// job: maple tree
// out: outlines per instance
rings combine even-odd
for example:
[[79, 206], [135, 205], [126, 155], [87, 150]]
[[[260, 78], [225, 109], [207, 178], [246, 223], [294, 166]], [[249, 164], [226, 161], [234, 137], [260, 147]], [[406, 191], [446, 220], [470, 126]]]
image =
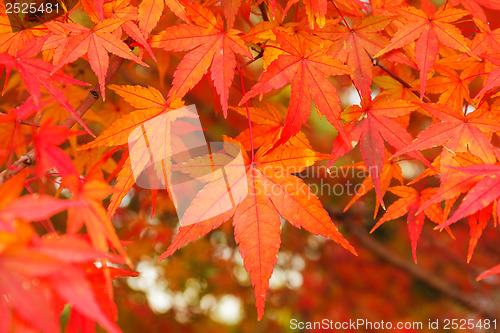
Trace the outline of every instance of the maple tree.
[[[343, 321], [353, 319], [425, 321], [429, 318], [471, 317], [494, 320], [500, 312], [490, 295], [498, 295], [498, 281], [487, 277], [500, 274], [497, 227], [500, 211], [500, 137], [500, 36], [499, 5], [496, 1], [314, 0], [261, 1], [121, 0], [75, 0], [58, 2], [57, 12], [48, 11], [47, 2], [36, 1], [37, 12], [14, 11], [16, 0], [0, 0], [0, 62], [2, 90], [0, 109], [0, 293], [0, 332], [95, 332], [97, 325], [109, 332], [132, 331], [231, 331], [231, 324], [240, 323], [243, 332], [287, 330], [290, 319]], [[215, 151], [155, 169], [158, 173], [176, 172], [187, 178], [215, 172], [214, 158], [223, 160], [241, 154], [242, 176], [233, 182], [249, 187], [240, 199], [213, 176], [200, 186], [190, 206], [177, 218], [178, 201], [170, 189], [146, 189], [136, 185], [137, 159], [128, 149], [130, 137], [140, 128], [146, 139], [145, 155], [161, 137], [147, 139], [145, 127], [151, 120], [193, 104], [197, 106], [205, 138], [220, 142], [230, 155]], [[218, 308], [231, 295], [243, 313], [220, 314]], [[230, 200], [232, 207], [213, 216], [213, 207]], [[186, 121], [177, 132], [190, 133], [194, 128]], [[164, 143], [171, 149], [184, 143], [174, 140]], [[154, 312], [169, 313], [168, 319]]]

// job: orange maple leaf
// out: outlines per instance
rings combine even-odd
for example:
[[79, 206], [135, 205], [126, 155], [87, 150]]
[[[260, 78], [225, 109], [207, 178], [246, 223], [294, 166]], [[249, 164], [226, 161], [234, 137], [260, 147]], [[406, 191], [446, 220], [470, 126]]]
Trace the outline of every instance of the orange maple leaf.
[[240, 31], [233, 29], [225, 30], [222, 18], [214, 15], [211, 11], [192, 2], [186, 10], [195, 24], [182, 24], [170, 27], [151, 38], [150, 45], [153, 47], [162, 48], [167, 51], [182, 51], [193, 50], [184, 56], [174, 72], [173, 85], [167, 97], [181, 98], [197, 84], [207, 72], [209, 68], [216, 90], [220, 97], [220, 101], [225, 118], [227, 115], [229, 92], [234, 76], [234, 70], [236, 66], [236, 53], [251, 59], [254, 59], [245, 43], [239, 35]]
[[61, 308], [55, 305], [59, 302], [70, 303], [72, 307], [85, 317], [97, 322], [109, 332], [117, 333], [121, 332], [113, 320], [102, 309], [100, 296], [94, 292], [86, 271], [81, 265], [92, 264], [97, 260], [105, 258], [109, 260], [110, 256], [95, 250], [85, 241], [77, 236], [63, 235], [56, 237], [47, 237], [39, 238], [29, 225], [19, 224], [13, 233], [0, 231], [3, 241], [0, 251], [0, 295], [0, 308], [2, 312], [2, 326], [7, 328], [16, 321], [20, 321], [31, 330], [39, 332], [60, 332], [59, 317]]
[[[114, 122], [102, 133], [94, 140], [78, 148], [81, 150], [104, 146], [109, 147], [123, 145], [128, 142], [128, 137], [133, 130], [142, 124], [167, 111], [170, 107], [175, 108], [184, 106], [182, 102], [177, 100], [171, 103], [165, 100], [161, 92], [152, 87], [132, 86], [122, 85], [124, 86], [112, 85], [108, 87], [122, 97], [127, 102], [137, 109], [137, 110], [118, 119]], [[112, 216], [118, 207], [123, 198], [133, 186], [135, 182], [131, 166], [130, 160], [128, 156], [118, 173], [116, 182], [108, 209], [108, 216]]]
[[[282, 126], [282, 122], [286, 115], [285, 110], [279, 109], [271, 104], [264, 102], [262, 107], [249, 107], [248, 109], [251, 121], [255, 124], [252, 127], [252, 135], [250, 135], [250, 129], [246, 129], [239, 134], [236, 138], [248, 152], [252, 146], [251, 144], [252, 138], [255, 149], [274, 141], [278, 139], [283, 128]], [[300, 130], [296, 135], [288, 140], [285, 144], [303, 148], [312, 148], [305, 134]], [[229, 107], [233, 110], [246, 117], [247, 115], [245, 107]]]
[[77, 202], [78, 204], [68, 209], [68, 217], [67, 234], [75, 234], [85, 225], [88, 234], [94, 247], [103, 252], [108, 252], [109, 247], [114, 248], [127, 262], [131, 266], [133, 266], [118, 237], [109, 217], [107, 216], [106, 211], [102, 206], [101, 201], [105, 198], [112, 192], [112, 188], [107, 184], [103, 182], [92, 180], [72, 189], [74, 193], [74, 197], [73, 201]]
[[[145, 37], [149, 34], [149, 31], [141, 30], [134, 21], [140, 19], [141, 7], [138, 9], [130, 4], [130, 0], [114, 0], [113, 2], [109, 2], [104, 5], [104, 14], [105, 18], [120, 19], [126, 20], [121, 27], [126, 34], [132, 38], [149, 53], [149, 54], [156, 62], [156, 59]], [[162, 9], [158, 11], [161, 15]], [[157, 13], [158, 9], [153, 12]], [[144, 4], [146, 1], [140, 3]]]
[[288, 34], [278, 30], [274, 30], [280, 48], [285, 52], [270, 64], [265, 72], [260, 76], [258, 81], [242, 99], [240, 105], [258, 95], [262, 95], [274, 89], [280, 89], [291, 81], [291, 95], [287, 115], [284, 122], [284, 126], [279, 139], [274, 145], [274, 148], [286, 142], [293, 136], [299, 132], [301, 127], [308, 120], [311, 110], [311, 104], [313, 99], [320, 114], [325, 115], [327, 119], [341, 134], [345, 135], [340, 116], [341, 111], [336, 89], [327, 77], [334, 75], [350, 74], [352, 72], [338, 60], [325, 55], [325, 50], [320, 49], [310, 50], [305, 43], [300, 44], [298, 40]]
[[446, 104], [458, 109], [462, 108], [465, 102], [470, 103], [471, 101], [469, 89], [469, 84], [474, 80], [475, 76], [471, 76], [469, 72], [465, 71], [459, 74], [458, 74], [456, 70], [447, 66], [435, 66], [436, 71], [440, 73], [441, 75], [433, 77], [427, 81], [427, 91], [432, 94], [441, 94], [437, 103]]
[[[88, 53], [88, 60], [92, 69], [97, 75], [102, 97], [105, 99], [105, 78], [107, 73], [109, 62], [108, 51], [120, 57], [134, 61], [144, 66], [149, 66], [132, 53], [129, 47], [112, 33], [122, 25], [126, 21], [119, 19], [108, 19], [97, 24], [94, 28], [90, 29], [77, 23], [53, 23], [61, 28], [52, 30], [55, 36], [51, 36], [47, 42], [54, 42], [50, 39], [54, 38], [58, 40], [58, 45], [54, 45], [61, 56], [51, 73], [54, 73], [65, 65], [74, 61]], [[61, 29], [68, 34], [61, 38]]]
[[147, 36], [154, 29], [158, 22], [163, 11], [164, 7], [164, 0], [143, 0], [139, 6], [138, 13], [139, 27], [143, 33]]
[[438, 55], [439, 49], [439, 42], [449, 47], [459, 50], [472, 56], [473, 54], [469, 48], [465, 39], [458, 28], [450, 24], [469, 14], [467, 11], [455, 8], [441, 9], [434, 13], [427, 13], [420, 9], [412, 7], [403, 7], [395, 11], [402, 16], [403, 25], [396, 33], [389, 44], [383, 49], [377, 53], [374, 57], [379, 57], [386, 52], [406, 46], [418, 39], [415, 45], [415, 57], [420, 72], [421, 88], [421, 96], [424, 96], [426, 87], [427, 77]]
[[[238, 181], [248, 183], [248, 195], [234, 208], [210, 219], [203, 219], [204, 212], [227, 192], [227, 188], [216, 188], [209, 183], [197, 194], [192, 207], [188, 209], [183, 217], [197, 222], [186, 226], [181, 226], [170, 247], [160, 256], [159, 261], [174, 253], [176, 249], [218, 227], [233, 216], [233, 222], [235, 238], [254, 289], [259, 320], [262, 318], [269, 281], [276, 263], [280, 243], [281, 221], [280, 216], [298, 228], [303, 228], [314, 234], [330, 238], [356, 255], [355, 250], [338, 231], [318, 198], [301, 179], [291, 174], [299, 172], [319, 160], [329, 158], [329, 155], [319, 154], [309, 149], [299, 149], [288, 146], [282, 146], [268, 153], [270, 146], [258, 149], [253, 162], [242, 148], [246, 171], [246, 175]], [[200, 168], [199, 160], [193, 166]], [[182, 164], [189, 170], [190, 164]], [[206, 165], [210, 166], [209, 158]]]
[[489, 25], [482, 21], [474, 18], [474, 23], [480, 30], [475, 34], [471, 44], [471, 51], [478, 55], [491, 54], [496, 54], [500, 53], [500, 28], [491, 30]]

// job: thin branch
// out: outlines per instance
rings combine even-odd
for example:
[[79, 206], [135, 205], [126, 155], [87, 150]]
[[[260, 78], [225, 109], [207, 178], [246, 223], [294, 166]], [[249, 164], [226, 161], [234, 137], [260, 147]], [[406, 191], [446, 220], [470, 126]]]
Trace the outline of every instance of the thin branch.
[[[248, 102], [245, 102], [245, 105], [247, 114], [249, 130], [250, 135], [251, 149], [251, 159], [252, 165], [255, 161], [254, 148], [254, 140], [253, 135], [252, 124], [250, 116], [250, 110], [249, 112]], [[240, 78], [243, 96], [245, 96], [246, 92], [245, 89], [244, 80], [242, 72], [241, 67], [237, 67]]]
[[[0, 172], [0, 186], [7, 180], [34, 163], [36, 157], [36, 153], [34, 149], [30, 149], [27, 153], [23, 155], [15, 162], [6, 169]], [[100, 93], [99, 84], [97, 83], [92, 88], [89, 93], [80, 103], [75, 109], [76, 114], [81, 118], [92, 106], [100, 97]], [[111, 60], [105, 80], [106, 86], [115, 75], [125, 59], [116, 56]], [[74, 116], [68, 116], [60, 125], [69, 129], [74, 126], [77, 122]], [[125, 41], [129, 46], [132, 41], [133, 40], [129, 38]]]
[[0, 173], [0, 185], [4, 183], [4, 181], [10, 178], [18, 173], [25, 168], [33, 164], [34, 159], [35, 157], [35, 153], [33, 149], [23, 155], [7, 169], [6, 169]]
[[[100, 92], [99, 85], [97, 82], [92, 88], [89, 93], [80, 103], [75, 109], [76, 114], [81, 118], [92, 106], [100, 97]], [[111, 81], [124, 61], [124, 58], [114, 57], [109, 66], [105, 81], [105, 84], [108, 85]], [[70, 116], [65, 119], [60, 125], [69, 128], [73, 127], [77, 122], [74, 117]]]
[[259, 8], [262, 14], [263, 21], [269, 21], [269, 17], [265, 6], [264, 2], [263, 2], [259, 4]]
[[35, 127], [40, 127], [41, 125], [37, 123], [30, 122], [22, 120], [18, 120], [18, 123], [24, 125]]
[[252, 50], [259, 53], [252, 59], [251, 59], [242, 65], [238, 67], [240, 68], [243, 68], [253, 63], [257, 60], [263, 57], [263, 48], [259, 51], [252, 47]]
[[423, 269], [419, 266], [410, 261], [404, 259], [389, 249], [372, 237], [371, 237], [358, 226], [352, 224], [350, 220], [343, 224], [347, 228], [354, 237], [367, 249], [376, 256], [394, 266], [406, 272], [415, 278], [421, 281], [442, 294], [456, 301], [465, 307], [488, 318], [493, 319], [498, 318], [499, 314], [498, 309], [481, 302], [470, 295], [466, 295], [439, 277]]
[[372, 57], [372, 55], [365, 50], [370, 58], [374, 66], [377, 66], [387, 73], [389, 75], [411, 91], [415, 95], [422, 100], [427, 103], [431, 103], [431, 101], [424, 95], [421, 99], [421, 95], [418, 91], [412, 90], [413, 87], [392, 71], [380, 62], [381, 61], [377, 58]]

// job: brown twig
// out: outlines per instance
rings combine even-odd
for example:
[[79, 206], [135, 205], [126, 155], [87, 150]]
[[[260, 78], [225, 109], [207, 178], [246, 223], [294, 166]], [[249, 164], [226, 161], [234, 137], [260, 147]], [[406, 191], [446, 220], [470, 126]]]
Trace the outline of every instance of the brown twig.
[[[23, 155], [16, 161], [6, 169], [0, 172], [0, 185], [2, 185], [5, 181], [18, 173], [25, 168], [33, 164], [36, 157], [36, 153], [34, 149], [30, 149], [27, 153]], [[99, 82], [92, 87], [89, 93], [80, 103], [75, 109], [76, 114], [81, 117], [85, 114], [100, 97]], [[116, 56], [111, 60], [105, 80], [105, 84], [107, 85], [115, 75], [125, 59]], [[72, 116], [68, 116], [60, 125], [69, 129], [75, 125], [78, 121]], [[133, 40], [129, 38], [124, 42], [130, 45]]]
[[239, 67], [242, 68], [243, 68], [251, 64], [257, 60], [263, 57], [263, 49], [262, 49], [259, 51], [258, 52], [255, 48], [251, 48], [255, 51], [259, 53], [252, 59], [248, 61]]
[[10, 178], [18, 173], [25, 168], [33, 164], [34, 159], [35, 157], [35, 153], [33, 149], [30, 150], [30, 151], [23, 155], [9, 167], [0, 173], [0, 185], [4, 183], [4, 181]]
[[265, 6], [264, 3], [265, 2], [263, 2], [259, 4], [259, 8], [262, 14], [263, 21], [269, 21], [269, 17]]
[[422, 100], [427, 103], [431, 103], [431, 101], [424, 95], [421, 99], [421, 95], [418, 91], [412, 90], [413, 87], [410, 84], [405, 81], [395, 73], [388, 68], [384, 65], [382, 64], [378, 58], [374, 58], [369, 52], [365, 50], [370, 58], [374, 66], [378, 66], [380, 68], [389, 75], [411, 91], [415, 95]]
[[[97, 82], [92, 88], [89, 93], [80, 103], [75, 109], [76, 114], [80, 117], [82, 117], [100, 97], [100, 92], [99, 85]], [[122, 64], [124, 60], [124, 58], [114, 57], [109, 66], [105, 81], [106, 86], [111, 80], [115, 75]], [[75, 118], [70, 116], [65, 119], [60, 125], [69, 128], [73, 127], [77, 122]]]
[[37, 123], [30, 122], [22, 120], [18, 120], [18, 123], [24, 125], [35, 127], [40, 127], [41, 125]]
[[498, 309], [485, 303], [480, 301], [474, 297], [465, 294], [452, 286], [447, 282], [425, 270], [410, 261], [404, 259], [389, 249], [372, 237], [371, 237], [358, 226], [352, 224], [347, 222], [343, 224], [358, 241], [363, 246], [376, 256], [394, 266], [406, 272], [435, 290], [448, 297], [456, 301], [468, 309], [491, 319], [496, 319], [500, 315]]

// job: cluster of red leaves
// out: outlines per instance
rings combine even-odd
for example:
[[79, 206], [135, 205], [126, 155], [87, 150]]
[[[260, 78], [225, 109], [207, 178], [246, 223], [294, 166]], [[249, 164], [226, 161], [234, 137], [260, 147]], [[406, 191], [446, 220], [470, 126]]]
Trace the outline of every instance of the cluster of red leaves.
[[[439, 8], [425, 0], [416, 5], [400, 0], [352, 0], [224, 1], [201, 4], [187, 0], [80, 0], [79, 4], [61, 16], [31, 28], [23, 28], [23, 20], [13, 21], [6, 13], [5, 1], [0, 2], [0, 67], [4, 72], [4, 100], [0, 122], [0, 161], [12, 175], [20, 165], [13, 162], [29, 151], [35, 165], [34, 179], [23, 173], [2, 184], [0, 219], [0, 290], [3, 295], [0, 305], [0, 333], [18, 325], [45, 332], [58, 331], [56, 313], [64, 303], [71, 303], [77, 319], [68, 326], [94, 321], [110, 331], [119, 331], [113, 322], [111, 278], [130, 273], [109, 267], [108, 262], [129, 261], [110, 219], [135, 182], [126, 147], [128, 135], [137, 126], [162, 113], [183, 106], [199, 82], [207, 78], [225, 118], [231, 110], [247, 118], [235, 139], [224, 137], [242, 148], [250, 192], [234, 209], [204, 221], [201, 215], [189, 217], [198, 222], [181, 228], [162, 258], [232, 219], [234, 236], [254, 289], [259, 320], [263, 315], [267, 290], [279, 250], [282, 220], [312, 233], [329, 238], [355, 254], [355, 250], [338, 231], [316, 194], [295, 173], [328, 158], [331, 164], [358, 146], [368, 177], [352, 203], [373, 189], [378, 202], [385, 210], [384, 197], [388, 191], [400, 198], [388, 207], [373, 229], [388, 221], [406, 216], [415, 263], [417, 245], [426, 217], [453, 237], [450, 225], [465, 218], [470, 225], [469, 261], [486, 226], [496, 224], [500, 214], [498, 183], [500, 151], [495, 145], [498, 141], [500, 106], [496, 93], [500, 83], [500, 33], [490, 29], [483, 7], [500, 10], [496, 1], [451, 0]], [[114, 59], [126, 59], [139, 70], [155, 65], [163, 86], [171, 56], [179, 58], [167, 93], [140, 85], [106, 85], [111, 53]], [[302, 130], [314, 108], [338, 132], [330, 155], [316, 152]], [[113, 91], [113, 101], [93, 110], [74, 110], [86, 91], [78, 87], [93, 79], [87, 72], [77, 81], [73, 67], [87, 62], [97, 78], [98, 89], [92, 93], [105, 99], [107, 87]], [[400, 160], [422, 165], [426, 169], [416, 178], [404, 184]], [[210, 184], [197, 195], [200, 213], [225, 189], [210, 188]], [[352, 86], [360, 96], [360, 104], [342, 108], [338, 91]], [[56, 233], [48, 219], [54, 214], [67, 211], [65, 231]], [[35, 234], [28, 222], [45, 220], [48, 233], [42, 237]], [[428, 187], [426, 179], [439, 177], [439, 187]], [[275, 95], [287, 97], [287, 110], [278, 103]], [[42, 308], [51, 309], [50, 318], [39, 318]], [[76, 122], [87, 132], [72, 130], [67, 125]], [[84, 136], [94, 131], [101, 133], [91, 142]], [[414, 125], [409, 121], [417, 116], [428, 120]], [[480, 276], [500, 273], [499, 265]], [[88, 238], [76, 238], [84, 225]], [[106, 213], [102, 201], [112, 194]], [[23, 189], [41, 194], [20, 196]], [[427, 149], [440, 148], [438, 155]], [[290, 84], [290, 93], [283, 88]]]

